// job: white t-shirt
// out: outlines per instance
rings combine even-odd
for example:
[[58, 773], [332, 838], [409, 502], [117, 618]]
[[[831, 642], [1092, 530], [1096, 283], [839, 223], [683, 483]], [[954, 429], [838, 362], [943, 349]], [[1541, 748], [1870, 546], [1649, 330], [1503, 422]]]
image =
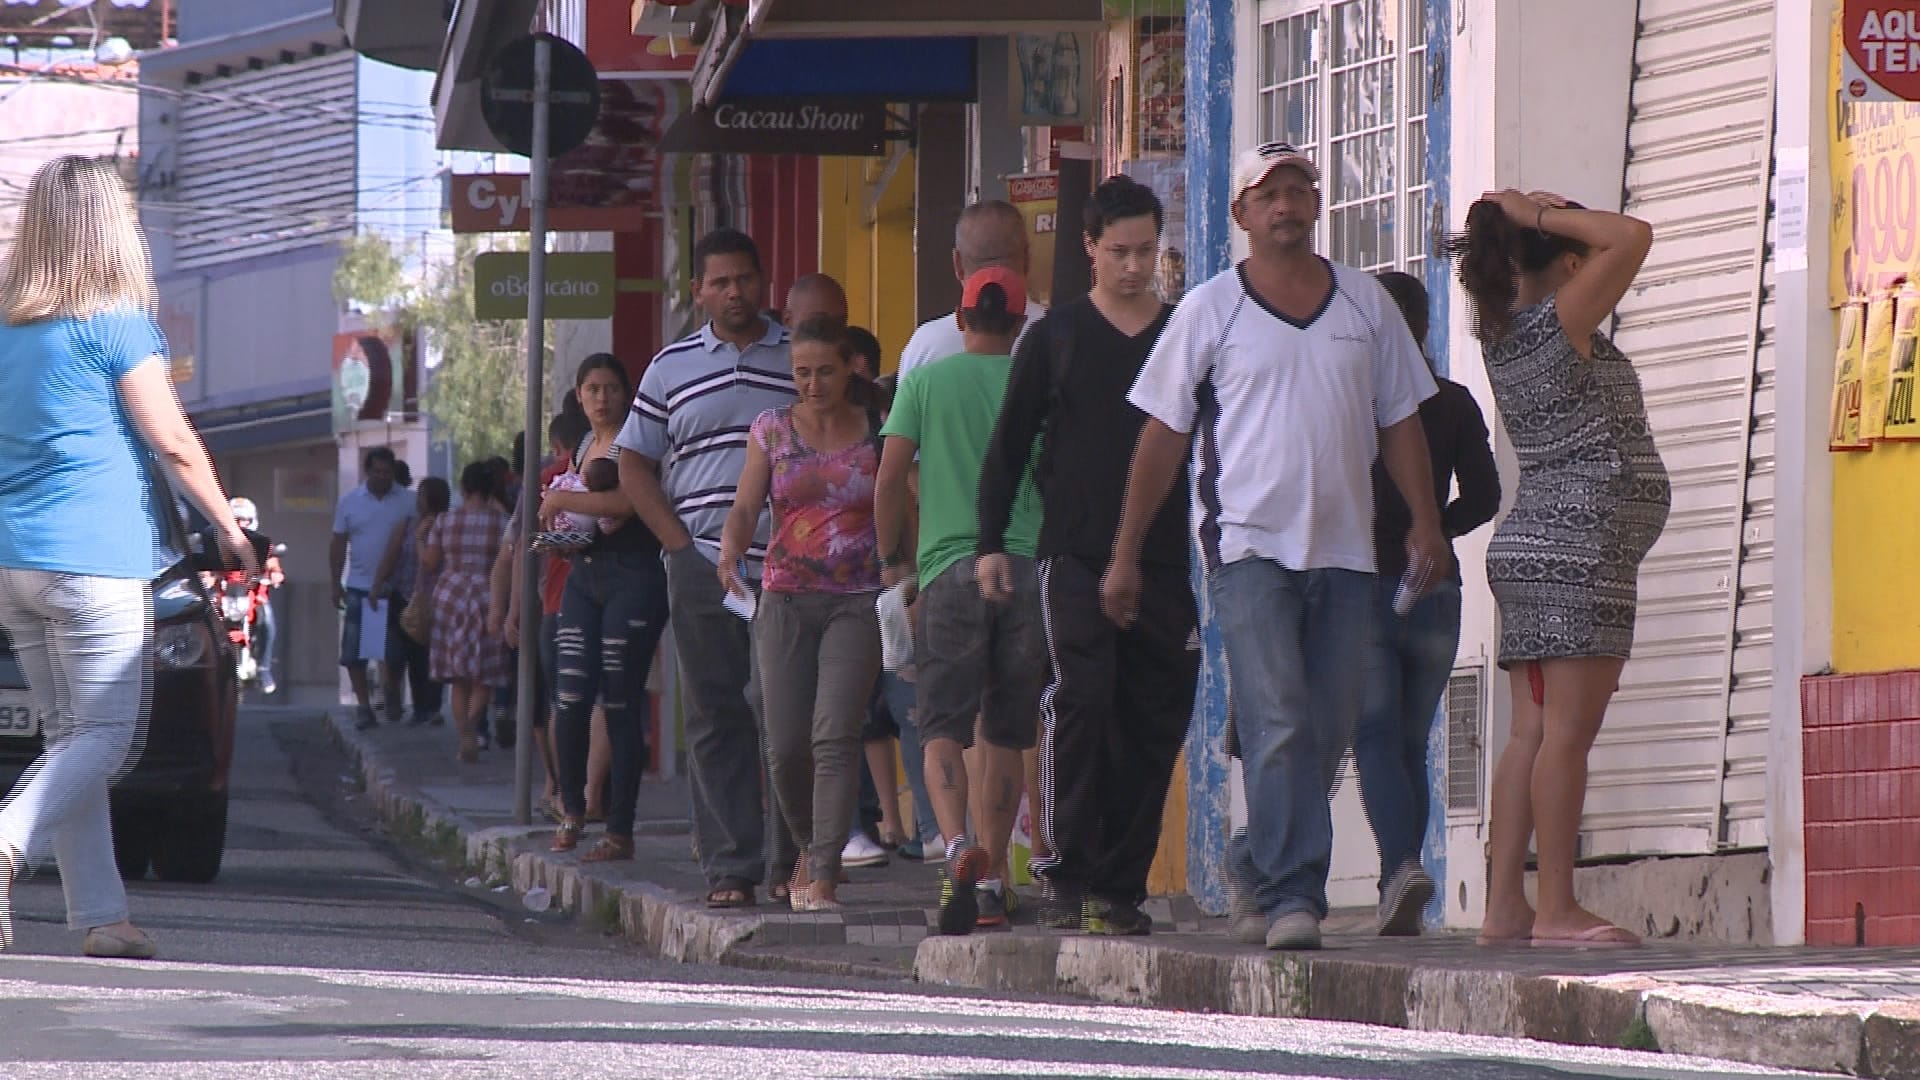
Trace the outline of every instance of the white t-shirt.
[[1437, 387], [1393, 300], [1371, 275], [1332, 262], [1333, 289], [1319, 313], [1302, 325], [1281, 315], [1251, 293], [1239, 267], [1230, 268], [1188, 293], [1178, 305], [1129, 395], [1133, 404], [1176, 431], [1194, 435], [1194, 528], [1209, 570], [1249, 558], [1267, 558], [1295, 571], [1330, 568], [1374, 572], [1372, 467], [1378, 451], [1378, 430], [1407, 419]]
[[[898, 371], [900, 378], [916, 367], [965, 351], [962, 332], [957, 321], [957, 313], [950, 314], [928, 321], [917, 328], [902, 351]], [[1016, 348], [1028, 329], [1034, 325], [1046, 314], [1046, 308], [1037, 302], [1029, 301], [1026, 313], [1026, 321], [1015, 343]]]

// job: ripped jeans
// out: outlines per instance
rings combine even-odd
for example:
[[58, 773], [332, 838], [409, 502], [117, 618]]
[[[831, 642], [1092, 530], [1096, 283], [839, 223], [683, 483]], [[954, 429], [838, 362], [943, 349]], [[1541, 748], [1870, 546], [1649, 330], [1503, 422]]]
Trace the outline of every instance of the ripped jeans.
[[596, 701], [603, 704], [611, 753], [608, 801], [605, 809], [609, 836], [632, 837], [640, 782], [649, 759], [647, 732], [650, 710], [646, 686], [656, 647], [668, 621], [666, 573], [657, 554], [617, 552], [578, 554], [566, 581], [557, 628], [557, 705], [554, 736], [563, 811], [573, 818], [584, 818], [591, 711]]

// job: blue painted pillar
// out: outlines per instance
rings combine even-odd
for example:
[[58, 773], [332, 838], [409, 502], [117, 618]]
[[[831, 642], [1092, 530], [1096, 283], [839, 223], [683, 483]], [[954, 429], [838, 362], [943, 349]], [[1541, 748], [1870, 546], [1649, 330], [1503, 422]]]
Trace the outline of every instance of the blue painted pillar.
[[[1228, 205], [1232, 156], [1235, 146], [1233, 124], [1235, 0], [1188, 0], [1186, 36], [1187, 85], [1185, 182], [1187, 195], [1186, 232], [1188, 282], [1203, 282], [1229, 266], [1232, 221]], [[1203, 663], [1194, 719], [1187, 747], [1188, 815], [1187, 872], [1188, 890], [1205, 910], [1217, 914], [1226, 912], [1225, 858], [1229, 816], [1228, 771], [1224, 737], [1228, 710], [1224, 651], [1196, 558], [1194, 579], [1200, 602]]]
[[[1427, 94], [1425, 166], [1431, 183], [1428, 221], [1415, 226], [1428, 228], [1428, 258], [1422, 278], [1430, 298], [1430, 330], [1426, 346], [1441, 375], [1451, 372], [1449, 326], [1451, 261], [1441, 256], [1441, 241], [1452, 228], [1449, 220], [1451, 119], [1451, 5], [1445, 0], [1426, 0], [1428, 73], [1425, 86], [1414, 89]], [[1425, 923], [1437, 927], [1443, 923], [1448, 890], [1447, 866], [1446, 703], [1444, 696], [1429, 734], [1428, 780], [1431, 810], [1421, 860], [1438, 886], [1435, 896], [1425, 912]]]

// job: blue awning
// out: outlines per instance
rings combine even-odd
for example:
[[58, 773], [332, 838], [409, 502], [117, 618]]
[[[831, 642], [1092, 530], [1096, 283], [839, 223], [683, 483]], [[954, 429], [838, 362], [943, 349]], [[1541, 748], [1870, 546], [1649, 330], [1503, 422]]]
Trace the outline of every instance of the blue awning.
[[797, 96], [881, 99], [897, 103], [974, 101], [976, 96], [973, 40], [983, 37], [1099, 30], [1105, 26], [1102, 0], [809, 0], [754, 0], [753, 5], [723, 5], [701, 50], [692, 81], [696, 105], [711, 106], [723, 99]]
[[956, 36], [952, 38], [753, 38], [745, 42], [723, 83], [720, 96], [728, 100], [763, 98], [808, 97], [876, 100], [891, 103], [935, 102], [964, 103], [977, 99], [976, 39]]

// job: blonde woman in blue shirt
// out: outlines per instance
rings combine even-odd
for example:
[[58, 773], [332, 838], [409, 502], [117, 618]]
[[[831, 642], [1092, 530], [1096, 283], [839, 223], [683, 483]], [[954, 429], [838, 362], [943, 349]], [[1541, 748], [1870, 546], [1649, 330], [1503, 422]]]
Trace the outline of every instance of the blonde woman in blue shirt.
[[114, 862], [108, 804], [108, 785], [137, 760], [150, 705], [152, 681], [152, 578], [166, 567], [165, 498], [149, 474], [150, 458], [211, 523], [229, 560], [257, 572], [251, 549], [171, 385], [162, 335], [151, 314], [156, 296], [145, 244], [122, 180], [107, 161], [70, 156], [53, 160], [37, 171], [23, 203], [11, 252], [0, 268], [0, 399], [9, 402], [9, 422], [0, 428], [0, 619], [26, 677], [34, 710], [45, 718], [46, 748], [0, 805], [0, 950], [12, 945], [10, 890], [35, 858], [50, 850], [60, 870], [71, 929], [85, 930], [84, 953], [95, 957], [152, 958], [154, 941], [130, 922], [126, 894]]

